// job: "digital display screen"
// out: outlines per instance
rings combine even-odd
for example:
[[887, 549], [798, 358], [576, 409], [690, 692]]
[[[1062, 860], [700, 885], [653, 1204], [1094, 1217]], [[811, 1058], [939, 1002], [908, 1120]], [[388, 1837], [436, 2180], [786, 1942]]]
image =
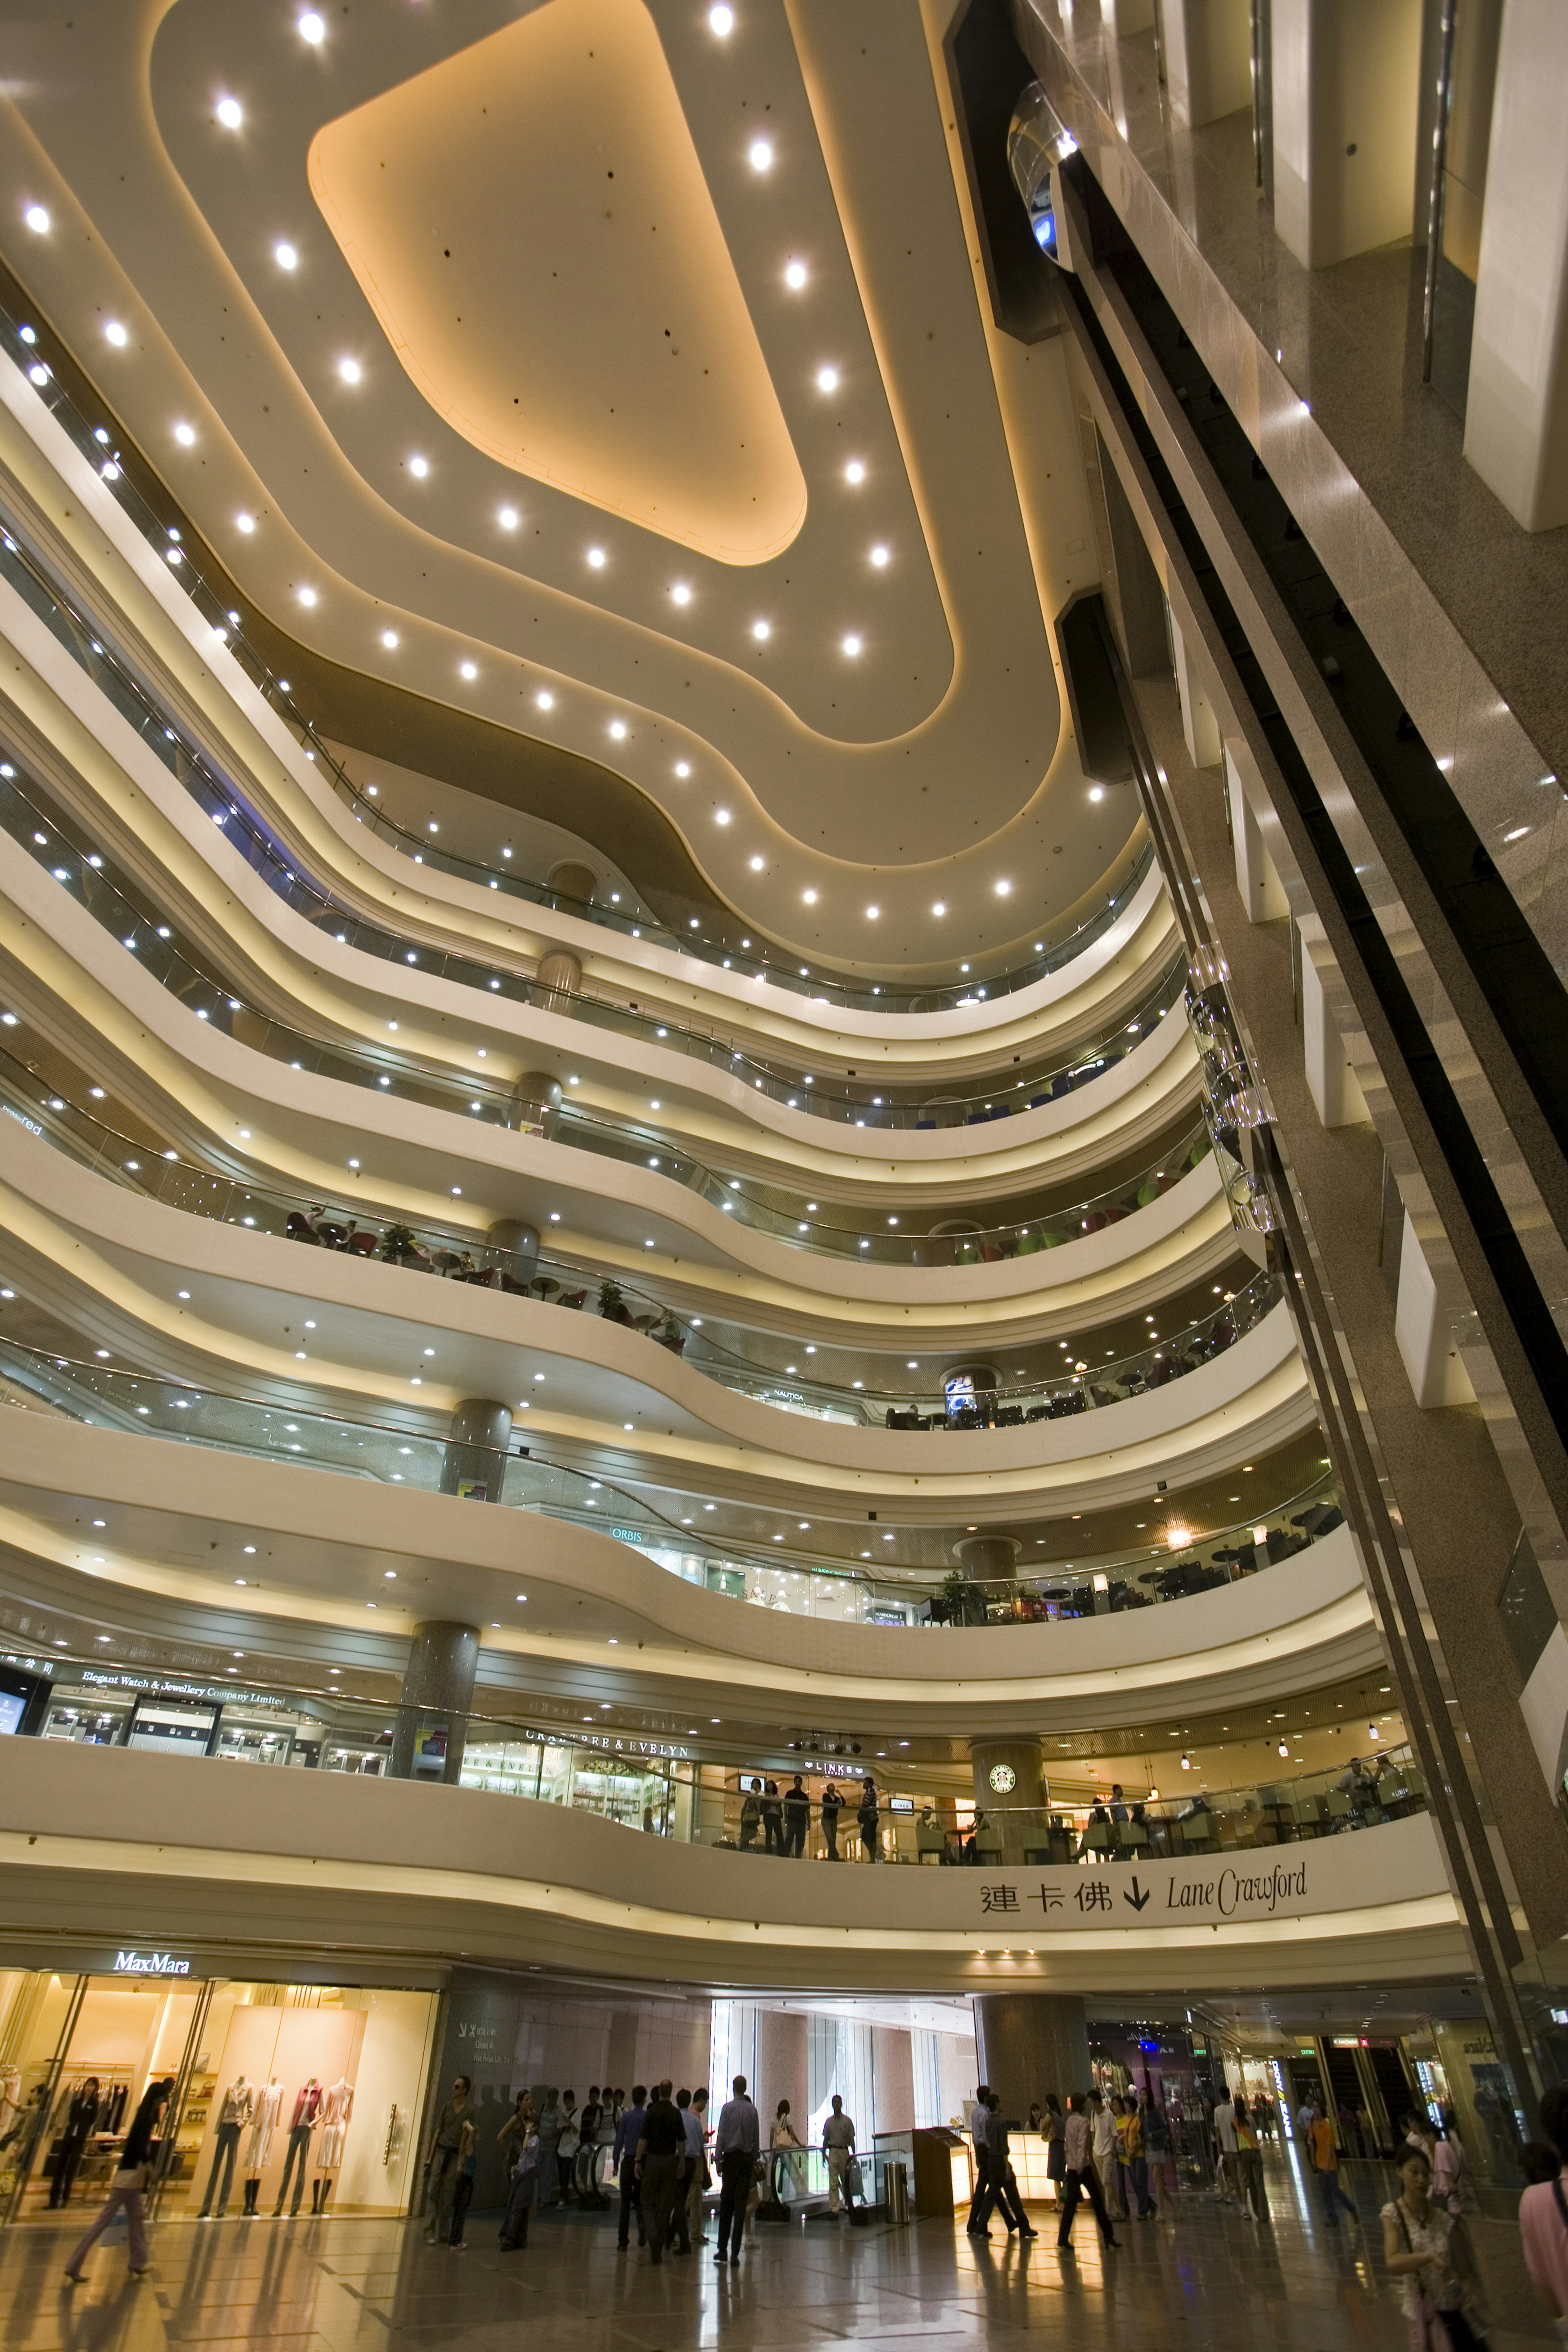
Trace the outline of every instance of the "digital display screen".
[[22, 1694], [0, 1691], [0, 1735], [17, 1733], [27, 1702]]

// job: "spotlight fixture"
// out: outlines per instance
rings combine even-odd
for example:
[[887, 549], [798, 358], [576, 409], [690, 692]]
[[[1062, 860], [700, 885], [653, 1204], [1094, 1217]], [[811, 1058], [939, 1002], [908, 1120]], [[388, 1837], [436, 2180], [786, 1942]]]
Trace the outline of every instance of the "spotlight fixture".
[[275, 260], [284, 271], [293, 271], [298, 264], [298, 251], [292, 244], [285, 240], [278, 243], [274, 248]]
[[388, 650], [395, 650], [399, 644], [399, 637], [395, 631], [388, 629], [383, 632], [381, 641]]
[[785, 266], [784, 278], [786, 286], [792, 290], [802, 290], [808, 281], [808, 273], [805, 264], [798, 259], [793, 259]]
[[325, 25], [321, 16], [314, 11], [307, 11], [300, 16], [297, 23], [297, 28], [301, 38], [311, 46], [319, 46], [323, 42], [325, 35]]
[[24, 215], [25, 223], [34, 233], [41, 235], [48, 233], [51, 224], [50, 215], [44, 206], [35, 204], [27, 207]]
[[859, 486], [866, 478], [866, 467], [860, 459], [852, 459], [845, 466], [845, 478], [851, 486]]
[[1105, 796], [1104, 787], [1097, 784], [1089, 789], [1088, 797], [1091, 803], [1097, 803], [1102, 801]]
[[547, 711], [554, 707], [555, 697], [551, 693], [542, 689], [535, 695], [536, 705], [540, 709]]
[[216, 109], [216, 119], [225, 127], [231, 130], [237, 130], [243, 126], [244, 111], [239, 100], [230, 96], [226, 96], [218, 100]]
[[684, 606], [689, 604], [692, 593], [689, 585], [682, 581], [672, 584], [669, 593], [672, 600], [678, 606]]
[[818, 368], [816, 378], [816, 387], [824, 394], [831, 394], [838, 388], [840, 379], [838, 370], [830, 363]]
[[879, 569], [885, 568], [889, 561], [889, 550], [884, 545], [879, 544], [873, 546], [869, 551], [869, 559], [873, 566]]
[[708, 19], [710, 31], [720, 39], [728, 38], [734, 26], [734, 11], [729, 5], [716, 5], [710, 9]]
[[357, 384], [362, 379], [362, 371], [360, 363], [351, 357], [345, 357], [339, 361], [339, 373], [341, 380], [347, 384], [352, 385]]
[[759, 138], [753, 141], [748, 150], [748, 160], [753, 171], [759, 173], [765, 173], [771, 167], [774, 159], [773, 146], [767, 140]]
[[196, 437], [194, 428], [188, 424], [182, 422], [174, 426], [174, 436], [183, 447], [194, 446]]
[[853, 658], [858, 657], [863, 648], [863, 640], [858, 634], [850, 633], [841, 640], [841, 650], [847, 657]]
[[427, 475], [429, 470], [428, 462], [423, 456], [414, 455], [408, 460], [408, 470], [417, 478], [424, 479]]
[[764, 618], [758, 618], [752, 624], [752, 635], [758, 643], [768, 641], [772, 633], [771, 623]]
[[518, 527], [519, 516], [515, 508], [505, 506], [498, 510], [497, 520], [504, 530], [512, 530]]

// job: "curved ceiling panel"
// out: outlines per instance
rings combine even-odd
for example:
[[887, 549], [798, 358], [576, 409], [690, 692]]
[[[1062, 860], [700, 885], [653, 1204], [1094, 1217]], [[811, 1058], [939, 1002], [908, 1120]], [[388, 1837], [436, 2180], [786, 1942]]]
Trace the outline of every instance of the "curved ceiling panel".
[[309, 150], [310, 191], [402, 365], [435, 412], [485, 456], [728, 563], [757, 563], [784, 552], [804, 521], [807, 492], [654, 26], [642, 0], [556, 0], [322, 127]]

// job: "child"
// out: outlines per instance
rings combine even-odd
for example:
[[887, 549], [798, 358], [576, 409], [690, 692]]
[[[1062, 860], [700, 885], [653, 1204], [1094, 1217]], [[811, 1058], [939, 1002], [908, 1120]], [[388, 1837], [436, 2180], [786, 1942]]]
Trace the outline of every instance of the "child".
[[511, 2178], [511, 2189], [499, 2240], [503, 2250], [510, 2251], [526, 2248], [529, 2213], [534, 2200], [540, 2156], [540, 2139], [535, 2121], [530, 2112], [521, 2134], [521, 2150]]

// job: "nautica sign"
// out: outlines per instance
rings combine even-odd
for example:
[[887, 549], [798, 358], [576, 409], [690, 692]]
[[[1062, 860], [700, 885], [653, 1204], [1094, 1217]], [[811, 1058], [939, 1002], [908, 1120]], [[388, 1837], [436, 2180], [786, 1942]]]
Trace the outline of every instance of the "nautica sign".
[[132, 1950], [120, 1950], [115, 1958], [113, 1972], [142, 1976], [189, 1976], [191, 1964], [188, 1959], [179, 1959], [167, 1953], [142, 1953]]

